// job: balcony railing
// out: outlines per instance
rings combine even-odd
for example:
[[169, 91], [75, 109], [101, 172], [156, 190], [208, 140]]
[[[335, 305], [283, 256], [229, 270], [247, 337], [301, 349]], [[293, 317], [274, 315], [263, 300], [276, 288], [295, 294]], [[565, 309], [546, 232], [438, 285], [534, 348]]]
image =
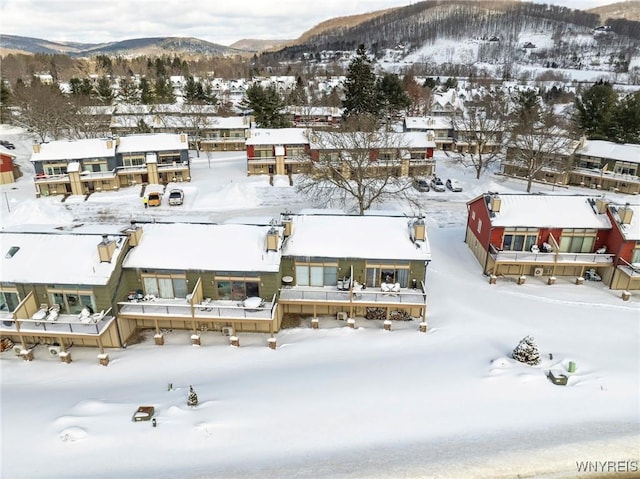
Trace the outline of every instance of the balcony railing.
[[35, 183], [54, 183], [69, 182], [69, 175], [65, 173], [66, 174], [48, 175], [44, 174], [40, 174], [36, 175], [35, 180], [34, 178]]
[[336, 303], [371, 304], [395, 304], [409, 306], [424, 306], [426, 303], [426, 294], [424, 290], [408, 288], [401, 288], [399, 292], [382, 291], [381, 288], [368, 288], [357, 291], [339, 290], [334, 286], [318, 287], [291, 286], [280, 289], [280, 302]]
[[54, 321], [27, 319], [18, 319], [2, 318], [0, 321], [0, 332], [8, 334], [17, 332], [31, 334], [47, 334], [51, 335], [58, 334], [91, 335], [98, 336], [108, 329], [111, 324], [115, 319], [113, 316], [105, 316], [102, 320], [95, 322], [83, 322], [77, 318], [77, 315], [70, 315], [62, 314]]
[[246, 306], [243, 301], [224, 300], [206, 301], [192, 306], [187, 300], [181, 298], [171, 299], [155, 299], [143, 301], [131, 301], [118, 303], [120, 317], [151, 317], [160, 319], [171, 318], [183, 318], [187, 320], [261, 320], [271, 321], [274, 317], [277, 305], [274, 298], [270, 301], [264, 301], [258, 306]]
[[613, 263], [614, 254], [601, 253], [559, 253], [549, 252], [545, 253], [541, 252], [513, 251], [500, 251], [493, 247], [490, 250], [490, 254], [495, 261], [499, 263], [510, 263], [514, 264], [518, 263], [561, 264], [581, 264], [608, 265]]

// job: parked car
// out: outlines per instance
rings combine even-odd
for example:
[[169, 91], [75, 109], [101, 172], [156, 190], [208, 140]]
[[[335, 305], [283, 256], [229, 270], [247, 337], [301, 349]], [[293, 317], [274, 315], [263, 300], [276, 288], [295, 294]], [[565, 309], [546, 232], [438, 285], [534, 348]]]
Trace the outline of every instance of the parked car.
[[440, 192], [444, 192], [446, 189], [444, 184], [440, 178], [438, 177], [434, 177], [431, 181], [431, 188], [435, 191]]
[[447, 179], [446, 183], [446, 187], [453, 192], [459, 192], [463, 191], [463, 189], [460, 183], [455, 179]]
[[179, 189], [172, 189], [169, 194], [168, 202], [170, 206], [178, 205], [182, 205], [184, 200], [184, 195], [183, 190]]
[[147, 203], [149, 207], [156, 206], [160, 206], [162, 197], [162, 194], [159, 192], [150, 192], [147, 197], [148, 201]]
[[13, 150], [15, 149], [15, 145], [12, 143], [8, 141], [4, 140], [0, 140], [0, 145], [8, 149]]
[[413, 185], [418, 191], [423, 192], [427, 192], [431, 190], [427, 181], [423, 179], [417, 179], [417, 178], [413, 180]]

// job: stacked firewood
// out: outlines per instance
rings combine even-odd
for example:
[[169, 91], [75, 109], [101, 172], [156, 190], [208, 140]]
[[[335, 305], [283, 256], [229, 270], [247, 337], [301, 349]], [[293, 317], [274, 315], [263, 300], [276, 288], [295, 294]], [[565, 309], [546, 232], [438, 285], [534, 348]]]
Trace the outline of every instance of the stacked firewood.
[[380, 308], [370, 307], [371, 308], [366, 308], [366, 311], [365, 318], [369, 320], [386, 320], [386, 311], [384, 308]]
[[9, 338], [2, 338], [0, 341], [0, 352], [3, 352], [9, 350], [13, 348], [14, 344]]

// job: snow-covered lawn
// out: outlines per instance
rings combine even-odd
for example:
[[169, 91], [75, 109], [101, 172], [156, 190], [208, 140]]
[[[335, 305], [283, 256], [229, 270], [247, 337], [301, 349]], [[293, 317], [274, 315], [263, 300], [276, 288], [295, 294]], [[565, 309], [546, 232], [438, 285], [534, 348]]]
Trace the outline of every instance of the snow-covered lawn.
[[[578, 285], [561, 277], [553, 287], [534, 277], [521, 286], [504, 279], [491, 286], [464, 242], [466, 201], [485, 191], [523, 191], [525, 185], [488, 174], [479, 181], [443, 157], [438, 159], [438, 175], [460, 179], [464, 192], [422, 193], [433, 259], [427, 271], [429, 331], [421, 334], [417, 321], [393, 322], [392, 331], [384, 331], [381, 322], [357, 318], [355, 330], [332, 318], [322, 317], [319, 330], [311, 329], [310, 319], [278, 333], [276, 350], [267, 347], [267, 335], [240, 333], [240, 347], [233, 347], [221, 333], [202, 332], [200, 346], [191, 346], [190, 331], [166, 331], [164, 346], [155, 346], [152, 332], [125, 349], [109, 349], [110, 365], [99, 366], [96, 348], [71, 347], [72, 363], [64, 364], [39, 345], [33, 362], [24, 361], [11, 351], [1, 354], [1, 478], [79, 478], [398, 478], [577, 477], [579, 461], [618, 461], [640, 468], [640, 297], [635, 293], [628, 302], [598, 281]], [[26, 223], [110, 220], [124, 221], [146, 215], [196, 217], [219, 221], [242, 215], [274, 215], [285, 208], [295, 211], [310, 206], [282, 179], [271, 188], [266, 178], [245, 177], [243, 155], [225, 155], [209, 166], [206, 158], [194, 161], [192, 183], [183, 185], [186, 203], [181, 207], [162, 206], [146, 212], [135, 188], [78, 199], [33, 198], [33, 184], [28, 176], [0, 191], [9, 201], [2, 211], [2, 227]], [[511, 351], [526, 334], [534, 337], [543, 361], [537, 366], [526, 366], [511, 359]], [[138, 406], [154, 406], [157, 424], [131, 421]], [[554, 385], [544, 375], [550, 369], [569, 376], [567, 386]], [[186, 405], [190, 384], [198, 394], [199, 405], [193, 409]], [[404, 209], [404, 204], [388, 204], [386, 209]], [[577, 365], [574, 374], [567, 371], [570, 361]], [[17, 150], [24, 162], [25, 150]]]

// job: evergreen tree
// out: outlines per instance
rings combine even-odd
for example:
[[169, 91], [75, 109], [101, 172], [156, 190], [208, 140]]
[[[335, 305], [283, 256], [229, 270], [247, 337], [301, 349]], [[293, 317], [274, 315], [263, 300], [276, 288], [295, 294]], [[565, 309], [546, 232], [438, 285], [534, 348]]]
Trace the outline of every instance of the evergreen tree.
[[84, 96], [88, 97], [92, 94], [93, 90], [93, 86], [88, 78], [80, 79], [75, 77], [70, 79], [69, 83], [71, 95], [76, 96]]
[[187, 405], [191, 407], [194, 407], [198, 405], [198, 398], [196, 393], [192, 386], [190, 385], [189, 389], [189, 393], [187, 401]]
[[582, 93], [576, 100], [576, 116], [575, 120], [579, 130], [581, 130], [589, 139], [608, 139], [612, 136], [613, 121], [615, 109], [617, 102], [617, 95], [612, 86], [607, 82], [600, 81]]
[[164, 76], [158, 76], [156, 80], [154, 85], [155, 97], [155, 102], [162, 104], [171, 104], [175, 103], [176, 98], [174, 93], [172, 84], [169, 78]]
[[345, 118], [351, 116], [358, 116], [364, 114], [378, 117], [380, 112], [376, 82], [376, 78], [373, 70], [372, 61], [368, 58], [363, 43], [357, 49], [355, 58], [353, 58], [349, 65], [344, 87], [345, 98], [343, 102], [344, 112]]
[[640, 141], [640, 91], [634, 93], [630, 93], [625, 97], [619, 101], [616, 107], [612, 129], [612, 140], [617, 142], [638, 144]]
[[536, 344], [534, 338], [530, 336], [525, 336], [519, 343], [513, 351], [512, 355], [513, 359], [526, 364], [531, 365], [536, 365], [540, 363], [540, 358], [538, 349]]
[[0, 123], [8, 123], [10, 119], [9, 109], [8, 108], [11, 98], [11, 93], [5, 80], [0, 77]]
[[245, 93], [245, 97], [241, 103], [242, 107], [252, 110], [255, 118], [256, 124], [261, 128], [282, 128], [291, 125], [282, 112], [285, 105], [282, 99], [273, 85], [265, 88], [258, 84], [254, 84], [247, 89]]
[[108, 105], [112, 103], [114, 96], [113, 91], [111, 87], [111, 82], [108, 77], [102, 75], [98, 80], [95, 90], [95, 94], [98, 100], [101, 104]]
[[386, 73], [383, 77], [378, 80], [376, 85], [378, 92], [378, 99], [381, 111], [385, 112], [387, 116], [393, 118], [397, 117], [400, 112], [405, 110], [411, 105], [411, 101], [406, 91], [402, 82], [396, 74], [390, 73]]
[[130, 77], [124, 77], [120, 79], [119, 85], [119, 89], [117, 94], [117, 98], [120, 103], [125, 104], [138, 104], [140, 100], [140, 92], [134, 80]]
[[198, 87], [201, 84], [195, 80], [193, 76], [189, 76], [185, 82], [184, 91], [183, 96], [184, 94], [184, 103], [197, 103], [199, 94]]
[[154, 101], [154, 94], [151, 85], [147, 79], [143, 77], [140, 81], [139, 86], [139, 90], [140, 94], [139, 96], [139, 100], [141, 104], [152, 104]]

